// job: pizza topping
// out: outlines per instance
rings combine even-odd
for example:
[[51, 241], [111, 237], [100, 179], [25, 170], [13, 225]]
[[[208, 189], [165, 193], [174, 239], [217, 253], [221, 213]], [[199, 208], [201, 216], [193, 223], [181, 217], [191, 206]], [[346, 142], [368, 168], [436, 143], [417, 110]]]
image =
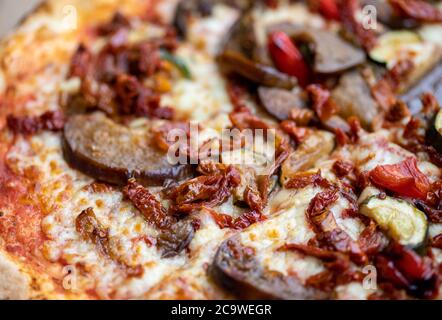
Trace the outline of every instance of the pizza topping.
[[366, 60], [364, 52], [360, 49], [355, 47], [339, 37], [339, 36], [332, 32], [319, 29], [302, 28], [293, 30], [290, 35], [297, 43], [306, 45], [312, 50], [313, 56], [313, 71], [321, 75], [339, 73], [361, 64]]
[[427, 2], [420, 0], [389, 0], [389, 2], [401, 16], [413, 19], [422, 22], [433, 22], [438, 23], [442, 22], [442, 11], [431, 4]]
[[142, 214], [147, 221], [161, 230], [170, 228], [175, 221], [173, 217], [169, 215], [166, 210], [153, 194], [151, 194], [148, 190], [134, 180], [132, 178], [124, 188], [123, 191], [124, 196], [130, 200], [134, 205]]
[[171, 70], [166, 64], [174, 66], [186, 77], [190, 76], [190, 72], [185, 63], [171, 53], [176, 47], [175, 33], [167, 29], [165, 36], [158, 38], [153, 38], [136, 43], [129, 43], [128, 36], [127, 23], [123, 23], [124, 18], [118, 13], [109, 25], [104, 25], [101, 33], [109, 34], [108, 42], [97, 54], [93, 54], [84, 45], [80, 45], [72, 59], [70, 68], [69, 77], [78, 77], [81, 82], [80, 91], [67, 97], [65, 102], [70, 111], [84, 111], [84, 109], [99, 109], [113, 116], [121, 114], [133, 114], [140, 117], [171, 119], [174, 115], [173, 109], [169, 107], [160, 105], [162, 89], [151, 78], [155, 76], [166, 78], [172, 78]]
[[389, 234], [391, 238], [403, 245], [414, 247], [422, 246], [427, 236], [428, 224], [425, 214], [408, 202], [390, 197], [386, 197], [382, 199], [377, 196], [373, 196], [366, 200], [360, 207], [360, 213], [371, 218], [376, 221], [379, 226]]
[[326, 270], [308, 278], [306, 282], [306, 286], [318, 289], [327, 292], [333, 292], [336, 286], [348, 284], [348, 283], [361, 280], [361, 274], [359, 274], [350, 270], [350, 262], [347, 256], [338, 252], [322, 249], [311, 245], [297, 244], [287, 244], [280, 248], [281, 251], [294, 251], [309, 256], [317, 258], [324, 262]]
[[141, 265], [133, 267], [128, 265], [119, 258], [116, 255], [110, 241], [109, 230], [102, 226], [96, 217], [92, 208], [88, 208], [81, 213], [76, 219], [76, 230], [85, 240], [90, 241], [94, 244], [99, 252], [104, 256], [109, 258], [114, 261], [126, 272], [128, 276], [137, 277], [141, 277], [144, 271]]
[[18, 134], [32, 135], [44, 130], [53, 131], [59, 131], [63, 129], [65, 123], [65, 119], [64, 115], [62, 111], [48, 111], [40, 116], [32, 117], [28, 116], [18, 117], [11, 115], [7, 116], [7, 123], [10, 130], [15, 133]]
[[231, 290], [241, 298], [246, 299], [324, 299], [329, 298], [329, 294], [317, 289], [305, 287], [295, 276], [286, 276], [278, 272], [266, 270], [255, 257], [255, 253], [253, 249], [242, 245], [238, 236], [234, 236], [221, 244], [217, 252], [211, 267], [210, 272], [214, 279], [220, 284]]
[[285, 120], [289, 118], [289, 117], [293, 119], [293, 114], [300, 110], [308, 111], [304, 109], [305, 103], [302, 92], [300, 90], [292, 91], [277, 88], [259, 87], [258, 90], [258, 94], [261, 102], [264, 107], [270, 114], [274, 116], [279, 120]]
[[315, 11], [317, 10], [323, 17], [329, 20], [339, 21], [340, 19], [340, 15], [337, 1], [335, 0], [312, 0], [314, 1], [309, 1], [310, 7]]
[[377, 41], [377, 37], [373, 29], [365, 28], [364, 27], [361, 22], [356, 17], [359, 10], [359, 0], [345, 0], [340, 2], [340, 14], [341, 22], [343, 26], [345, 31], [356, 38], [357, 42], [368, 52], [374, 47]]
[[316, 172], [305, 172], [297, 173], [291, 177], [290, 178], [284, 186], [288, 189], [301, 189], [311, 185], [315, 186], [322, 185], [327, 185], [327, 180], [322, 177], [321, 172], [320, 170]]
[[423, 43], [420, 37], [417, 33], [410, 31], [400, 30], [398, 31], [390, 31], [380, 36], [376, 45], [369, 53], [370, 58], [377, 62], [389, 64], [402, 54], [403, 56], [403, 51], [417, 44]]
[[291, 89], [296, 86], [297, 82], [295, 78], [287, 74], [280, 72], [272, 67], [252, 61], [241, 54], [233, 51], [224, 51], [217, 59], [224, 71], [237, 74], [253, 82], [270, 87], [277, 87], [285, 89]]
[[337, 87], [332, 90], [332, 98], [339, 107], [339, 114], [342, 118], [347, 119], [353, 116], [357, 117], [360, 121], [363, 127], [369, 129], [372, 127], [374, 120], [380, 111], [376, 102], [372, 97], [369, 85], [367, 83], [364, 78], [358, 70], [345, 72], [340, 78]]
[[316, 240], [319, 246], [327, 248], [331, 248], [340, 252], [347, 253], [355, 263], [362, 264], [367, 261], [367, 257], [362, 251], [358, 243], [351, 239], [349, 235], [337, 225], [337, 223], [333, 214], [330, 210], [330, 208], [339, 198], [339, 193], [336, 187], [330, 185], [326, 190], [317, 194], [310, 202], [306, 212], [306, 217], [316, 234]]
[[393, 105], [397, 102], [396, 93], [400, 91], [405, 81], [413, 69], [414, 63], [410, 60], [399, 60], [391, 69], [387, 71], [377, 83], [371, 88], [372, 94], [375, 99], [381, 107], [385, 110], [387, 110]]
[[439, 289], [439, 282], [437, 273], [433, 268], [431, 259], [420, 256], [412, 250], [405, 247], [397, 243], [393, 243], [385, 252], [376, 257], [376, 266], [381, 279], [392, 283], [395, 287], [399, 288], [406, 289], [409, 294], [416, 297], [421, 298], [431, 299], [437, 296]]
[[175, 256], [178, 254], [188, 246], [193, 238], [195, 229], [194, 230], [193, 219], [187, 218], [180, 220], [169, 214], [163, 206], [149, 190], [145, 188], [132, 179], [128, 183], [124, 188], [123, 191], [124, 196], [130, 200], [143, 216], [146, 221], [156, 227], [160, 232], [157, 238], [157, 245], [162, 252], [162, 256], [166, 258]]
[[287, 159], [283, 162], [281, 170], [281, 182], [284, 186], [287, 180], [288, 180], [299, 172], [307, 171], [313, 167], [318, 161], [327, 157], [333, 151], [335, 144], [333, 134], [323, 131], [315, 130], [304, 139], [297, 149], [289, 155]]
[[427, 194], [430, 190], [430, 184], [428, 178], [421, 172], [417, 166], [417, 161], [415, 157], [410, 157], [400, 163], [392, 165], [384, 165], [378, 166], [369, 173], [370, 179], [377, 186], [393, 192], [401, 196], [414, 198], [424, 200], [427, 198]]
[[172, 201], [171, 210], [176, 213], [189, 213], [195, 210], [199, 210], [203, 207], [214, 207], [223, 203], [231, 196], [233, 189], [239, 185], [241, 180], [239, 172], [232, 166], [227, 166], [221, 171], [212, 173], [209, 175], [203, 175], [188, 181], [176, 187], [166, 190], [166, 197]]
[[442, 251], [442, 234], [437, 235], [439, 236], [434, 237], [431, 241], [431, 246], [435, 248], [441, 249]]
[[288, 35], [281, 31], [277, 31], [269, 35], [268, 45], [268, 49], [271, 57], [276, 66], [280, 71], [297, 78], [298, 81], [301, 86], [305, 86], [309, 83], [310, 73], [309, 68], [299, 50], [289, 37]]
[[71, 116], [65, 126], [64, 131], [64, 151], [65, 159], [73, 166], [79, 170], [99, 180], [114, 184], [124, 185], [128, 178], [135, 177], [142, 183], [146, 185], [162, 185], [165, 180], [173, 178], [179, 180], [189, 176], [192, 170], [190, 165], [171, 165], [165, 152], [160, 151], [152, 145], [151, 137], [145, 131], [141, 134], [129, 128], [114, 122], [101, 113], [90, 114]]
[[339, 111], [338, 107], [331, 97], [330, 91], [318, 85], [309, 85], [307, 88], [308, 93], [310, 94], [310, 98], [313, 104], [313, 108], [318, 116], [322, 121], [326, 121], [329, 119]]

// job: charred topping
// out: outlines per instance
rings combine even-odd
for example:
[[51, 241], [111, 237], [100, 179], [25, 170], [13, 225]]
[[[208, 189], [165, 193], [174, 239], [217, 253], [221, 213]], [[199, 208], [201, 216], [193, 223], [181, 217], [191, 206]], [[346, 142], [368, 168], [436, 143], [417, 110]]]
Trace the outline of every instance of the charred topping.
[[128, 276], [135, 277], [141, 277], [144, 271], [141, 265], [133, 266], [129, 266], [118, 257], [110, 241], [109, 230], [101, 225], [92, 208], [88, 208], [82, 212], [76, 219], [76, 230], [81, 235], [84, 240], [91, 241], [96, 247], [100, 254], [108, 258], [116, 263]]
[[166, 258], [175, 256], [185, 249], [190, 243], [193, 238], [195, 230], [191, 219], [183, 219], [181, 220], [169, 214], [163, 206], [149, 190], [140, 185], [134, 180], [129, 180], [128, 184], [123, 190], [124, 196], [132, 202], [134, 206], [138, 209], [148, 223], [156, 227], [160, 232], [157, 238], [157, 245], [162, 252], [162, 256]]
[[58, 131], [62, 130], [65, 122], [65, 117], [62, 111], [49, 111], [39, 116], [32, 117], [28, 116], [18, 117], [12, 115], [8, 115], [7, 120], [7, 124], [9, 129], [13, 132], [17, 134], [32, 135], [40, 132], [44, 130], [53, 131]]

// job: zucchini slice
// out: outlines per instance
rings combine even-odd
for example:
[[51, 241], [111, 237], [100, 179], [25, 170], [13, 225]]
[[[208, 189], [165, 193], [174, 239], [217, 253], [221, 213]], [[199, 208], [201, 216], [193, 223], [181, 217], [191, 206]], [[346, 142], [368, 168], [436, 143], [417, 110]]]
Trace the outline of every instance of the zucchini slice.
[[422, 40], [418, 33], [404, 30], [398, 31], [390, 31], [386, 33], [379, 37], [377, 45], [368, 53], [371, 59], [379, 63], [388, 64], [404, 54], [402, 53], [405, 51], [413, 50], [414, 47], [418, 47], [422, 44]]
[[390, 197], [384, 199], [377, 196], [372, 196], [365, 201], [360, 207], [360, 213], [375, 220], [382, 230], [383, 230], [392, 238], [401, 244], [412, 248], [416, 248], [422, 245], [426, 239], [428, 228], [427, 220], [425, 214], [408, 202]]
[[433, 122], [427, 132], [427, 142], [431, 144], [434, 148], [435, 147], [438, 152], [442, 152], [442, 108], [437, 114]]

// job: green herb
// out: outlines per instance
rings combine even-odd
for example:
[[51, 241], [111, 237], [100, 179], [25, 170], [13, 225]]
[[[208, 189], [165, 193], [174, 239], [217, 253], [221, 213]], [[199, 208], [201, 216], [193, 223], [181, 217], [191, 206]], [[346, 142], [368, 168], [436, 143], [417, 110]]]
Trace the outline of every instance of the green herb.
[[176, 56], [165, 50], [161, 50], [161, 58], [171, 63], [179, 70], [183, 77], [187, 79], [191, 79], [192, 77], [191, 73], [187, 65], [184, 61], [184, 60]]

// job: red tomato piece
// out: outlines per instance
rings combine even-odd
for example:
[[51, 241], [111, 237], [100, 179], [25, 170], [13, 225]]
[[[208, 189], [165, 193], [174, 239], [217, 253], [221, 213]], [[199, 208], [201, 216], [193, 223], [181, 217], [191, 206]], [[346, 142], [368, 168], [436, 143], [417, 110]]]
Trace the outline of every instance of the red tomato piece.
[[285, 73], [297, 78], [300, 85], [304, 86], [308, 84], [310, 76], [309, 68], [300, 51], [286, 33], [280, 31], [276, 31], [269, 36], [268, 49], [272, 59], [277, 69]]
[[369, 173], [370, 180], [376, 185], [382, 188], [393, 192], [400, 196], [408, 197], [425, 200], [430, 189], [430, 183], [428, 179], [417, 167], [417, 161], [414, 157], [410, 157], [400, 163], [392, 165], [384, 165], [378, 166]]

